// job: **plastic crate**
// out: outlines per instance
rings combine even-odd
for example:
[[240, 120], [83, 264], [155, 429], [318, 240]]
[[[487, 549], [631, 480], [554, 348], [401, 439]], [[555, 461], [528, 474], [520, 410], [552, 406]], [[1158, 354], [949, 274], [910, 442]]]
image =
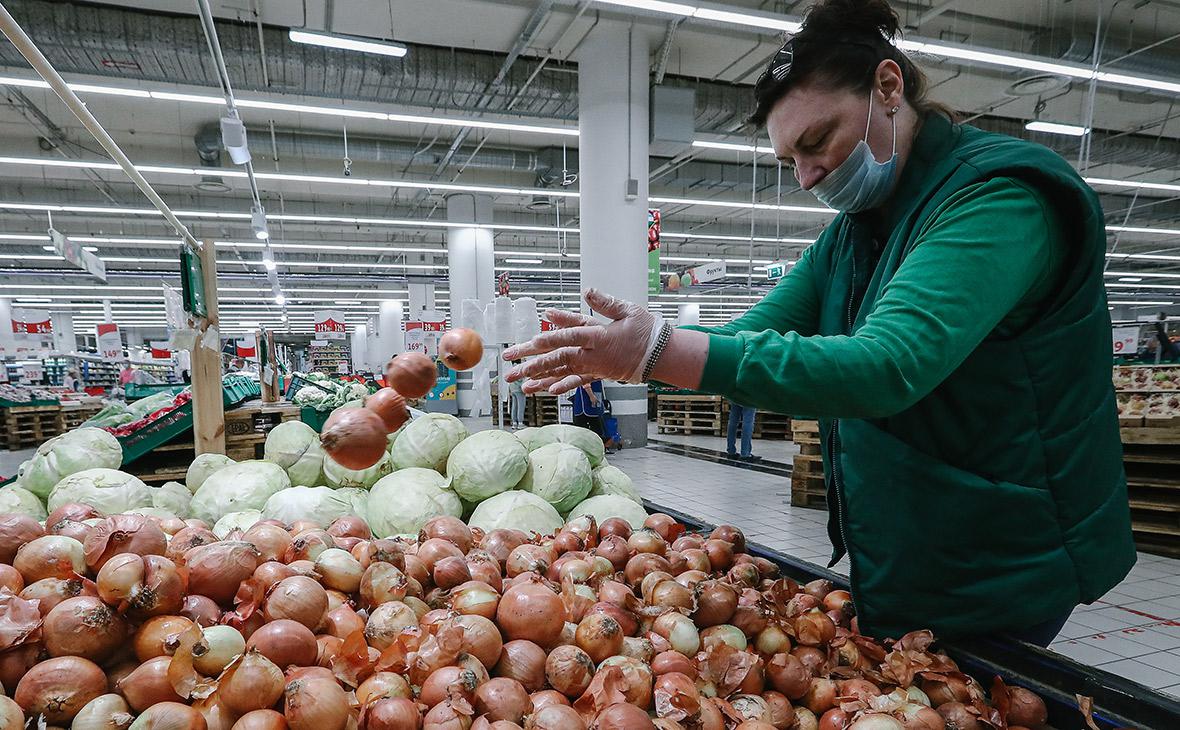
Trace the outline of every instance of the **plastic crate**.
[[137, 384], [132, 382], [127, 384], [124, 389], [125, 399], [129, 401], [137, 400], [163, 392], [173, 391], [178, 393], [184, 386], [166, 383], [144, 384]]
[[139, 458], [156, 447], [166, 443], [190, 430], [193, 425], [193, 407], [191, 400], [181, 406], [128, 435], [118, 439], [123, 449], [123, 464], [125, 465]]
[[317, 433], [321, 431], [323, 426], [331, 412], [332, 411], [323, 411], [307, 406], [303, 406], [300, 412], [300, 420], [313, 428]]
[[223, 392], [223, 402], [225, 406], [234, 405], [261, 395], [261, 389], [258, 381], [248, 377], [239, 375], [228, 375], [224, 377], [222, 386]]
[[288, 400], [291, 401], [297, 392], [304, 387], [309, 386], [318, 388], [329, 394], [335, 394], [334, 390], [324, 386], [318, 382], [306, 379], [298, 374], [293, 374], [283, 396]]

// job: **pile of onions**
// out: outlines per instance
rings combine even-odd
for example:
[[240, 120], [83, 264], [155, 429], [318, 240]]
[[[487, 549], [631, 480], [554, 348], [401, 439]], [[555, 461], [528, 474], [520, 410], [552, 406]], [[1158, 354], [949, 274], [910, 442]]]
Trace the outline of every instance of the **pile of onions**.
[[[991, 705], [983, 688], [932, 647], [929, 631], [882, 643], [858, 633], [853, 597], [824, 580], [803, 585], [779, 576], [773, 563], [747, 554], [743, 532], [731, 525], [692, 535], [668, 515], [654, 514], [637, 530], [621, 519], [571, 521], [555, 535], [531, 537], [514, 530], [480, 531], [453, 517], [433, 518], [415, 539], [374, 539], [364, 519], [347, 515], [325, 529], [306, 521], [287, 526], [270, 519], [220, 541], [199, 521], [168, 533], [154, 516], [100, 514], [85, 505], [64, 505], [51, 516], [49, 529], [24, 516], [0, 515], [0, 682], [12, 696], [0, 696], [0, 727], [23, 727], [26, 720], [86, 730], [135, 726], [221, 730], [612, 730], [768, 730], [971, 730], [997, 726], [1041, 730], [1048, 720], [1044, 701], [1027, 689], [994, 684], [1004, 699]], [[405, 406], [392, 390], [359, 410], [385, 444], [384, 408]], [[455, 357], [474, 355], [455, 330]]]

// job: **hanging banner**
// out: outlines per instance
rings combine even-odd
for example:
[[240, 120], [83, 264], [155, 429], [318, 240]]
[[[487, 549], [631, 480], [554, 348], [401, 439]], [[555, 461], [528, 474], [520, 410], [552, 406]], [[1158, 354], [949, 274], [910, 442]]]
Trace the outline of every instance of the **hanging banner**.
[[105, 263], [99, 257], [87, 250], [81, 245], [69, 239], [64, 235], [50, 227], [49, 234], [53, 243], [53, 249], [67, 261], [90, 274], [103, 283], [107, 283]]
[[256, 358], [257, 349], [256, 346], [256, 338], [254, 334], [248, 334], [236, 340], [236, 349], [235, 353], [237, 357], [252, 359]]
[[648, 214], [648, 292], [651, 296], [661, 293], [660, 268], [660, 249], [661, 211], [657, 209], [649, 209]]
[[334, 340], [343, 340], [346, 336], [345, 314], [338, 310], [321, 310], [314, 313], [314, 332], [317, 339]]
[[405, 352], [419, 352], [425, 354], [433, 359], [437, 357], [438, 347], [437, 343], [445, 329], [445, 320], [439, 319], [435, 320], [406, 321], [404, 325], [405, 339]]
[[1138, 348], [1139, 326], [1133, 326], [1129, 327], [1117, 327], [1112, 329], [1112, 334], [1113, 354], [1118, 355], [1133, 355], [1137, 353]]
[[47, 348], [51, 345], [53, 337], [53, 330], [51, 318], [48, 312], [26, 309], [13, 309], [11, 327], [18, 349], [34, 350]]
[[154, 359], [171, 359], [172, 354], [167, 341], [149, 341], [150, 351], [150, 356]]
[[103, 359], [119, 360], [123, 359], [123, 347], [118, 325], [114, 323], [98, 323], [96, 327], [98, 353]]
[[509, 296], [510, 290], [509, 275], [509, 271], [503, 271], [497, 278], [497, 295], [505, 297]]
[[715, 261], [687, 269], [683, 274], [670, 274], [665, 283], [665, 288], [669, 291], [695, 286], [723, 279], [728, 274], [725, 261]]

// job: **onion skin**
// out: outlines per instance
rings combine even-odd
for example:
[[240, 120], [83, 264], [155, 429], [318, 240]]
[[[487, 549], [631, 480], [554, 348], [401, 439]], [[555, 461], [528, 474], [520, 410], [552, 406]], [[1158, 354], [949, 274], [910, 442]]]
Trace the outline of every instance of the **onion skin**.
[[107, 677], [95, 663], [79, 657], [60, 657], [49, 659], [36, 665], [26, 673], [17, 686], [13, 697], [25, 713], [34, 717], [41, 713], [49, 723], [68, 724], [85, 705], [107, 691]]
[[[14, 514], [0, 515], [0, 563], [11, 565], [19, 548], [23, 545], [45, 535], [46, 531], [37, 521], [26, 515]], [[56, 524], [48, 520], [47, 524]]]

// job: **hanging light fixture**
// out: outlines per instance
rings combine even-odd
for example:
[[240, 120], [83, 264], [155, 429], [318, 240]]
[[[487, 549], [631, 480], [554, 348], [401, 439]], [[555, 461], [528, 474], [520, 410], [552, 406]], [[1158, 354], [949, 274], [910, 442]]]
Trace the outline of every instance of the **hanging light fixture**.
[[251, 217], [252, 229], [256, 238], [260, 240], [265, 240], [269, 239], [269, 232], [264, 208], [260, 205], [254, 205], [251, 210]]

